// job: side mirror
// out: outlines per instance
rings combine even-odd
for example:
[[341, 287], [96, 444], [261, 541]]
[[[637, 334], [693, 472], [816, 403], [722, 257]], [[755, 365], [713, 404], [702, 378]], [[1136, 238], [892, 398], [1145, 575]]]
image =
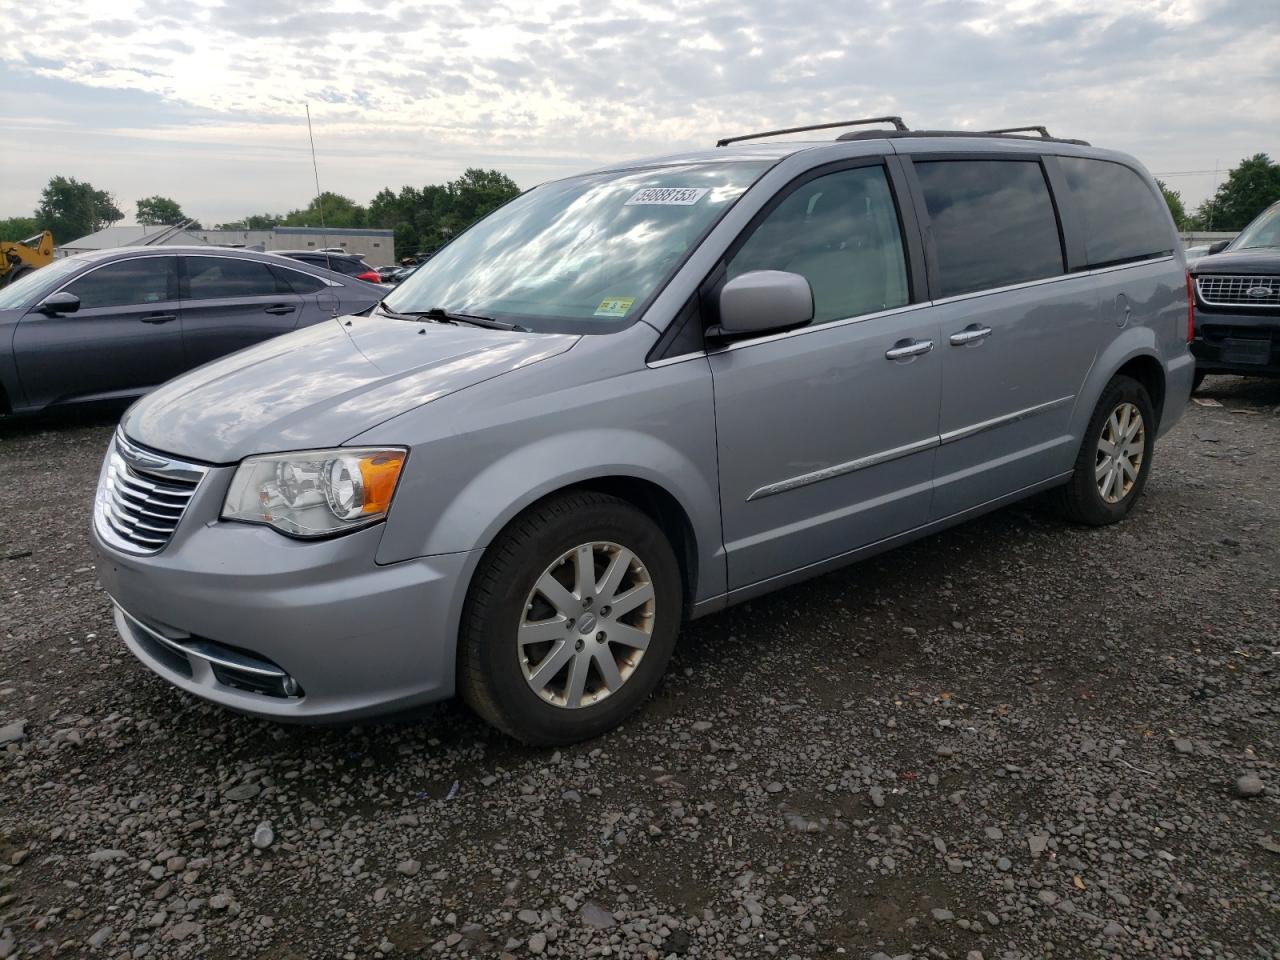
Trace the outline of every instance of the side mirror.
[[1210, 255], [1218, 253], [1222, 251], [1229, 245], [1230, 241], [1228, 240], [1219, 240], [1209, 245], [1207, 253]]
[[63, 291], [52, 294], [44, 299], [37, 307], [38, 311], [48, 316], [55, 316], [73, 313], [80, 309], [81, 302], [79, 297], [69, 292]]
[[708, 331], [712, 336], [741, 337], [779, 331], [805, 325], [814, 317], [813, 294], [808, 280], [799, 274], [781, 271], [763, 270], [741, 274], [722, 286], [719, 297], [720, 324]]

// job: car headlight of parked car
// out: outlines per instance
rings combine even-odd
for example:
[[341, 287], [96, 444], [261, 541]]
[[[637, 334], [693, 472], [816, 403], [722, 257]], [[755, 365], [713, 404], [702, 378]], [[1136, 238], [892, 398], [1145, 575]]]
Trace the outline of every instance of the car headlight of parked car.
[[333, 449], [254, 456], [242, 461], [232, 481], [222, 512], [222, 519], [268, 525], [289, 536], [307, 538], [326, 537], [368, 525], [386, 517], [408, 452], [401, 448], [338, 448]]

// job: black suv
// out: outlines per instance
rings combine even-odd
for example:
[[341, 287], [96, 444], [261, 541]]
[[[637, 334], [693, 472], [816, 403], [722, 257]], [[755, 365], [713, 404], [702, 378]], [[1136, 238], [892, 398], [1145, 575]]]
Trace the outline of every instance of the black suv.
[[1195, 333], [1191, 348], [1197, 359], [1195, 386], [1208, 374], [1229, 373], [1241, 375], [1280, 377], [1280, 201], [1260, 213], [1234, 240], [1210, 246], [1210, 253], [1190, 265], [1195, 291]]
[[371, 283], [379, 283], [383, 281], [377, 271], [367, 265], [361, 257], [356, 254], [327, 252], [319, 250], [278, 250], [270, 252], [305, 263], [327, 269]]

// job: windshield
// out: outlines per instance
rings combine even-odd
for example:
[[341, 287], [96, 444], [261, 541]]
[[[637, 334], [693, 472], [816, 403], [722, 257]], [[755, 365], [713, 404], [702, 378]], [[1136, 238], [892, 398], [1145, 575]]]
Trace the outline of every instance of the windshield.
[[1280, 247], [1280, 204], [1274, 204], [1251, 222], [1230, 245], [1230, 249], [1235, 250], [1249, 248], [1271, 248]]
[[502, 319], [536, 331], [606, 332], [632, 322], [693, 247], [771, 163], [754, 161], [685, 165], [589, 175], [546, 184], [524, 194], [476, 224], [415, 271], [384, 300], [389, 309], [407, 314], [441, 307], [444, 311]]
[[20, 308], [29, 306], [37, 302], [50, 289], [76, 271], [84, 266], [84, 261], [77, 258], [68, 258], [54, 261], [46, 266], [25, 274], [6, 286], [0, 288], [0, 310]]

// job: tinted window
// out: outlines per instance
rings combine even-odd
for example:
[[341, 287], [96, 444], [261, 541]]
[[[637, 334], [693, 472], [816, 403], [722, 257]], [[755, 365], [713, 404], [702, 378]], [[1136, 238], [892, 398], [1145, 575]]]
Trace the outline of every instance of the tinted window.
[[781, 270], [800, 274], [808, 280], [814, 295], [815, 324], [905, 305], [909, 298], [901, 229], [884, 169], [877, 166], [840, 171], [806, 182], [787, 195], [757, 227], [728, 264], [728, 279], [754, 270]]
[[1099, 266], [1171, 253], [1174, 241], [1168, 214], [1163, 201], [1135, 171], [1119, 163], [1071, 157], [1060, 157], [1058, 162], [1065, 175], [1072, 196], [1083, 222], [1087, 258], [1090, 266]]
[[188, 297], [194, 300], [237, 297], [275, 296], [279, 291], [275, 277], [266, 264], [258, 261], [227, 258], [194, 256], [186, 258], [188, 285]]
[[1054, 206], [1039, 162], [1028, 161], [980, 160], [947, 161], [915, 162], [932, 226], [941, 277], [941, 296], [945, 297], [1059, 275], [1065, 270]]
[[82, 309], [153, 303], [176, 299], [175, 257], [145, 257], [107, 264], [73, 281], [65, 289], [79, 297]]
[[322, 279], [299, 271], [281, 267], [273, 266], [271, 271], [297, 294], [309, 294], [318, 292], [324, 289], [327, 285]]

